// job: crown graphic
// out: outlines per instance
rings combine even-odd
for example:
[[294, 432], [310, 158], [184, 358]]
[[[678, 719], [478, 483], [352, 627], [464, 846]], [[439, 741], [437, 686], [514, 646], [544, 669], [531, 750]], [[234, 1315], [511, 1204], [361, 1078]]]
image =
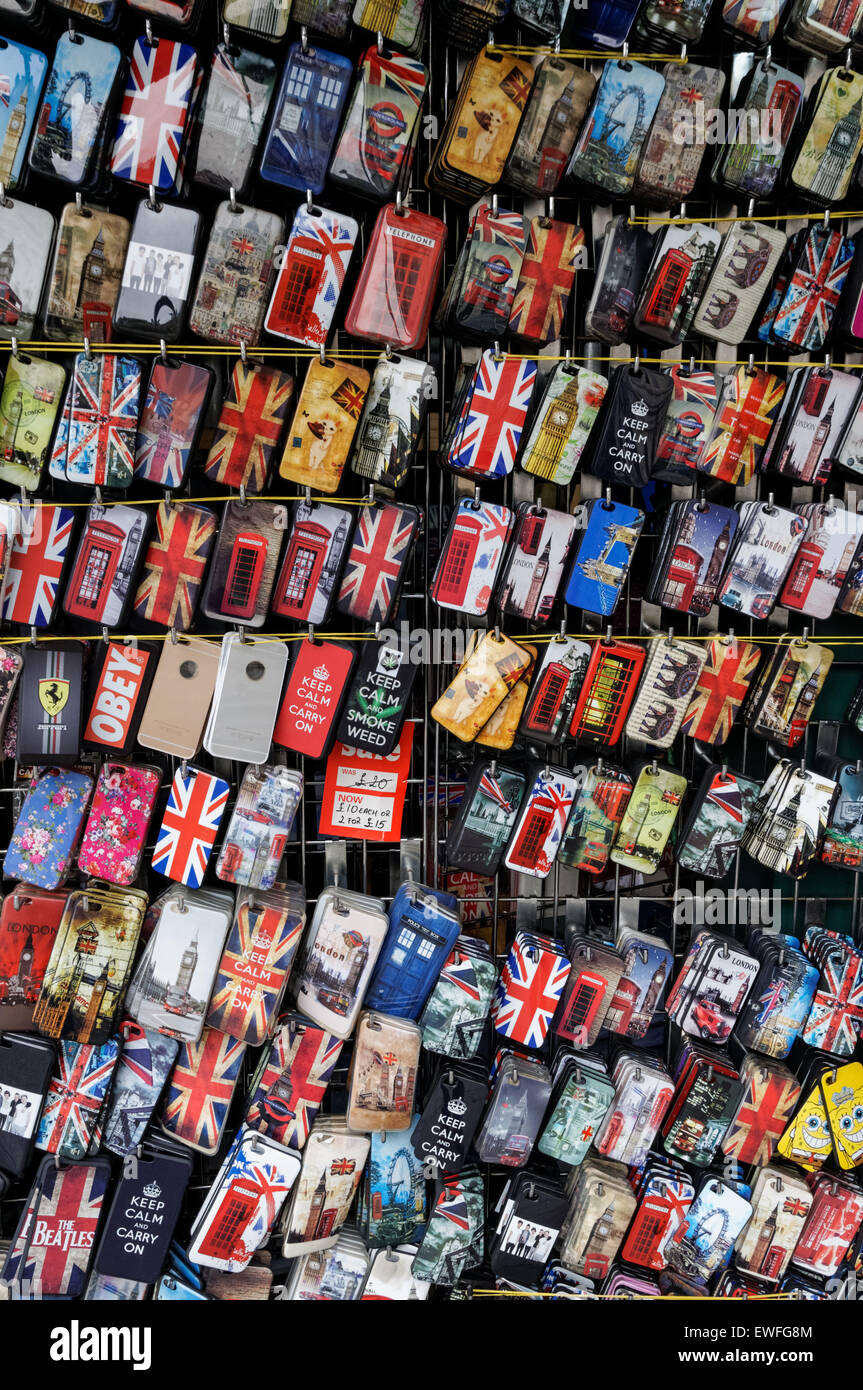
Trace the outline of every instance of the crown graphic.
[[467, 1109], [466, 1103], [461, 1098], [456, 1098], [448, 1102], [447, 1108], [449, 1113], [456, 1115], [463, 1115]]
[[631, 405], [631, 411], [632, 415], [637, 418], [645, 418], [649, 413], [649, 407], [643, 399], [639, 399]]
[[143, 1188], [143, 1192], [147, 1197], [158, 1198], [161, 1194], [161, 1189], [155, 1181], [148, 1184]]
[[313, 674], [316, 679], [323, 681], [329, 679], [329, 670], [322, 664], [313, 670]]

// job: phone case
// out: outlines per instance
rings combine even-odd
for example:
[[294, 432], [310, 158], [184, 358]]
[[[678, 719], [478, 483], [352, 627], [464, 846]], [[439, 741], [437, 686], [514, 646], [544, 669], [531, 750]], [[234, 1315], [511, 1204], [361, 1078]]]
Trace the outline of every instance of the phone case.
[[180, 191], [186, 146], [192, 125], [201, 76], [195, 51], [189, 44], [165, 38], [137, 37], [133, 44], [130, 68], [121, 102], [115, 138], [109, 161], [110, 172], [115, 178], [166, 194]]
[[863, 99], [863, 77], [844, 67], [829, 69], [822, 77], [815, 95], [813, 108], [803, 135], [799, 151], [789, 173], [789, 181], [792, 187], [813, 201], [822, 204], [829, 204], [846, 197], [863, 140], [863, 128], [859, 116], [860, 103]]
[[284, 240], [285, 225], [281, 217], [258, 208], [227, 201], [219, 204], [214, 214], [189, 316], [189, 329], [208, 341], [231, 344], [258, 342], [275, 276], [275, 257]]
[[740, 1164], [765, 1164], [770, 1161], [777, 1143], [787, 1126], [801, 1096], [801, 1086], [796, 1077], [781, 1063], [751, 1054], [744, 1057], [740, 1070], [743, 1093], [730, 1125], [721, 1143], [722, 1152]]
[[226, 809], [230, 788], [227, 782], [202, 769], [191, 767], [184, 772], [181, 767], [175, 773], [151, 858], [151, 870], [195, 889], [201, 886], [222, 818]]
[[402, 54], [376, 45], [366, 49], [358, 61], [358, 79], [350, 99], [340, 135], [330, 163], [329, 177], [337, 185], [358, 196], [380, 201], [391, 198], [410, 170], [418, 132], [420, 114], [426, 91], [428, 77], [424, 64]]
[[416, 1024], [365, 1009], [357, 1018], [348, 1088], [347, 1122], [350, 1130], [369, 1133], [377, 1131], [400, 1132], [409, 1129], [413, 1115], [416, 1074], [421, 1044], [421, 1033]]
[[777, 268], [786, 243], [784, 231], [756, 221], [747, 220], [733, 223], [725, 234], [713, 269], [693, 321], [694, 330], [705, 337], [732, 344], [739, 344], [748, 336], [756, 311]]
[[198, 1041], [183, 1042], [169, 1081], [161, 1118], [161, 1126], [164, 1132], [188, 1147], [205, 1154], [217, 1153], [224, 1135], [229, 1109], [238, 1080], [245, 1050], [245, 1044], [206, 1026]]
[[370, 382], [369, 373], [357, 364], [327, 358], [311, 361], [288, 430], [279, 468], [280, 478], [332, 495], [338, 490], [360, 421]]
[[705, 225], [687, 224], [676, 226], [672, 224], [658, 234], [651, 264], [634, 314], [633, 325], [636, 332], [670, 346], [680, 344], [689, 333], [694, 316], [715, 263], [721, 239], [717, 229]]
[[772, 61], [758, 58], [734, 99], [739, 112], [737, 130], [744, 137], [719, 152], [713, 168], [714, 179], [745, 196], [756, 199], [770, 197], [773, 192], [804, 95], [804, 82], [798, 75]]
[[531, 1047], [540, 1047], [546, 1038], [569, 974], [569, 961], [558, 944], [549, 938], [519, 931], [516, 935], [501, 971], [492, 1008], [492, 1021], [496, 1031], [514, 1042]]
[[250, 1084], [244, 1122], [286, 1148], [301, 1149], [304, 1145], [342, 1051], [343, 1041], [295, 1013], [287, 1013], [280, 1018], [270, 1050], [264, 1052]]
[[274, 1143], [265, 1136], [241, 1126], [192, 1226], [189, 1257], [199, 1265], [234, 1273], [246, 1269], [260, 1245], [266, 1243], [302, 1165], [299, 1156]]
[[51, 338], [72, 339], [88, 338], [91, 342], [110, 341], [113, 309], [117, 299], [131, 228], [126, 218], [95, 208], [69, 203], [63, 207], [59, 223], [44, 320], [46, 335]]
[[532, 877], [543, 878], [547, 877], [555, 861], [577, 788], [576, 779], [563, 769], [551, 767], [547, 770], [538, 768], [529, 784], [502, 861], [506, 867]]
[[429, 592], [435, 603], [441, 608], [457, 610], [477, 616], [484, 616], [489, 610], [494, 586], [515, 519], [509, 508], [497, 504], [461, 498], [453, 512]]
[[768, 616], [777, 598], [806, 529], [806, 523], [798, 514], [763, 502], [742, 504], [740, 522], [734, 544], [729, 554], [717, 598], [721, 605], [754, 618], [762, 619]]
[[2, 1276], [7, 1282], [13, 1300], [29, 1300], [37, 1286], [41, 1298], [78, 1299], [83, 1293], [92, 1257], [106, 1192], [111, 1178], [111, 1167], [106, 1158], [100, 1157], [78, 1162], [58, 1162], [49, 1154], [39, 1166], [3, 1266]]
[[577, 468], [608, 386], [607, 377], [583, 368], [573, 368], [563, 363], [554, 368], [548, 380], [520, 457], [520, 466], [526, 472], [560, 485], [569, 484]]
[[[664, 90], [665, 80], [662, 74], [640, 63], [609, 58], [605, 63], [594, 94], [588, 117], [582, 127], [566, 171], [566, 180], [575, 180], [597, 191], [620, 198], [628, 196], [632, 189], [644, 144]], [[631, 101], [630, 112], [625, 118], [626, 140], [619, 139], [618, 108], [626, 101]], [[608, 138], [615, 134], [614, 143]]]
[[279, 866], [301, 799], [303, 784], [302, 774], [277, 766], [253, 766], [246, 769], [216, 865], [217, 876], [224, 881], [247, 887], [269, 889], [274, 885]]
[[[10, 99], [0, 106], [0, 138], [5, 154], [3, 166], [4, 181], [7, 195], [17, 187], [22, 178], [26, 153], [30, 143], [32, 132], [41, 108], [41, 98], [49, 65], [46, 55], [37, 49], [5, 37], [0, 51], [0, 82], [8, 92]], [[14, 7], [14, 17], [30, 18], [17, 2]]]
[[757, 330], [760, 341], [776, 344], [790, 351], [821, 351], [830, 331], [835, 310], [849, 271], [854, 252], [854, 240], [820, 226], [815, 226], [794, 235], [788, 243], [787, 262], [780, 263], [769, 301]]
[[369, 900], [342, 902], [336, 895], [319, 899], [308, 933], [301, 969], [296, 977], [296, 1000], [298, 1009], [315, 1024], [338, 1038], [350, 1037], [388, 927], [387, 919]]
[[612, 862], [641, 873], [651, 874], [656, 872], [678, 816], [687, 785], [686, 779], [667, 768], [659, 766], [655, 772], [648, 765], [639, 773], [618, 830], [610, 856]]
[[282, 886], [268, 894], [239, 893], [234, 918], [218, 969], [206, 1021], [208, 1025], [251, 1046], [261, 1046], [275, 1029], [277, 1010], [287, 984], [305, 921], [305, 898], [297, 884], [286, 889]]
[[663, 208], [680, 205], [692, 194], [707, 148], [704, 131], [698, 132], [694, 121], [683, 123], [680, 118], [681, 107], [696, 109], [699, 102], [707, 110], [719, 108], [726, 78], [720, 69], [685, 62], [667, 64], [663, 72], [665, 86], [639, 159], [634, 191], [636, 198]]
[[567, 735], [579, 743], [611, 748], [619, 741], [642, 674], [647, 654], [644, 648], [634, 643], [602, 639], [594, 642], [582, 685], [576, 700]]
[[327, 343], [338, 302], [359, 232], [358, 223], [350, 216], [321, 207], [303, 205], [297, 210], [285, 247], [280, 250], [277, 275], [264, 322], [267, 332], [308, 347], [323, 347]]
[[445, 224], [436, 217], [389, 203], [380, 210], [369, 237], [359, 277], [344, 320], [345, 331], [351, 336], [403, 350], [414, 349], [425, 341], [443, 264], [447, 230]]
[[102, 1133], [102, 1147], [122, 1158], [136, 1152], [176, 1059], [179, 1048], [178, 1041], [151, 1029], [145, 1029], [127, 1019], [121, 1025], [121, 1052], [107, 1105]]
[[104, 144], [122, 68], [121, 52], [115, 45], [72, 30], [58, 38], [40, 109], [38, 122], [29, 150], [29, 165], [35, 173], [65, 182], [79, 188], [86, 188], [97, 182], [99, 158]]
[[431, 710], [432, 718], [463, 742], [471, 742], [527, 668], [530, 658], [527, 652], [502, 634], [498, 640], [492, 633], [486, 633]]
[[424, 362], [391, 354], [380, 358], [373, 372], [355, 438], [350, 466], [353, 473], [374, 483], [386, 492], [398, 489], [407, 479], [425, 421], [427, 405], [435, 389], [435, 376], [432, 368]]
[[681, 726], [682, 732], [699, 741], [716, 747], [725, 744], [751, 686], [761, 655], [761, 648], [756, 644], [718, 636], [707, 644], [707, 655]]
[[198, 751], [215, 686], [220, 650], [218, 643], [197, 638], [182, 637], [175, 643], [168, 641], [162, 644], [162, 651], [138, 731], [138, 742], [142, 746], [183, 758], [194, 757]]
[[574, 289], [576, 272], [583, 262], [584, 250], [584, 232], [573, 224], [547, 217], [533, 217], [529, 223], [528, 239], [515, 292], [509, 326], [510, 332], [529, 343], [544, 345], [561, 336], [569, 299]]
[[386, 501], [361, 506], [335, 603], [338, 613], [361, 622], [387, 624], [394, 614], [413, 548], [422, 523], [422, 516], [418, 509], [408, 504]]
[[109, 629], [117, 628], [126, 618], [135, 589], [135, 581], [144, 556], [145, 538], [149, 518], [144, 508], [115, 504], [106, 506], [97, 502], [89, 506], [63, 599], [63, 610], [68, 616]]
[[757, 781], [711, 764], [705, 773], [686, 821], [681, 828], [676, 851], [677, 861], [683, 869], [714, 879], [724, 879], [732, 870], [742, 837], [753, 811], [761, 787]]
[[565, 867], [599, 875], [606, 871], [612, 845], [633, 788], [633, 780], [629, 773], [604, 762], [587, 768], [580, 777], [558, 855], [560, 863]]
[[293, 42], [289, 49], [261, 157], [260, 171], [262, 179], [305, 194], [308, 189], [316, 196], [323, 191], [332, 150], [337, 135], [353, 74], [352, 61], [338, 53]]
[[100, 1045], [64, 1040], [58, 1044], [57, 1060], [54, 1064], [36, 1137], [36, 1147], [61, 1159], [80, 1160], [86, 1158], [101, 1111], [110, 1088], [120, 1047], [115, 1039]]
[[557, 191], [597, 81], [591, 73], [555, 55], [548, 55], [540, 63], [518, 132], [507, 161], [504, 178], [507, 184], [526, 194], [536, 197], [547, 197]]
[[205, 749], [214, 757], [258, 764], [269, 754], [288, 657], [287, 645], [279, 639], [243, 639], [235, 632], [224, 635], [222, 642], [216, 689], [203, 739]]
[[231, 498], [226, 502], [211, 560], [201, 606], [207, 618], [255, 628], [263, 626], [266, 620], [270, 596], [275, 580], [281, 536], [272, 504], [259, 500], [242, 502]]
[[18, 1176], [25, 1171], [33, 1152], [36, 1129], [54, 1065], [54, 1051], [51, 1045], [37, 1038], [11, 1032], [0, 1034], [0, 1102], [2, 1106], [2, 1125], [0, 1129], [0, 1161], [4, 1172]]
[[[60, 364], [19, 352], [8, 357], [0, 399], [0, 479], [14, 488], [32, 492], [39, 488], [64, 390], [65, 372]], [[28, 516], [32, 517], [26, 508], [22, 508], [22, 524], [26, 528]]]
[[273, 591], [272, 612], [278, 616], [318, 625], [326, 621], [332, 605], [351, 537], [353, 518], [351, 509], [314, 501], [294, 504], [292, 524], [288, 532], [283, 562]]
[[258, 144], [261, 138], [278, 71], [276, 62], [270, 57], [231, 43], [219, 43], [215, 48], [196, 126], [194, 145], [194, 181], [226, 194], [232, 187], [238, 197], [242, 197], [252, 175]]
[[37, 647], [29, 646], [22, 649], [24, 665], [19, 683], [18, 709], [15, 724], [15, 755], [22, 764], [37, 766], [67, 765], [79, 763], [82, 719], [83, 653], [80, 643], [62, 645], [45, 643]]
[[444, 465], [455, 473], [481, 482], [505, 477], [512, 472], [527, 419], [536, 381], [536, 363], [485, 350], [474, 370], [464, 400], [454, 398], [448, 427]]
[[181, 336], [192, 288], [192, 276], [201, 221], [200, 214], [192, 208], [158, 202], [152, 204], [146, 197], [137, 206], [123, 270], [120, 290], [114, 308], [114, 329], [119, 334], [128, 333], [154, 341], [176, 342]]
[[132, 884], [137, 876], [161, 779], [160, 773], [156, 768], [132, 764], [104, 763], [100, 772], [78, 854], [78, 864], [82, 871], [124, 887]]
[[89, 774], [68, 769], [46, 768], [32, 783], [15, 824], [4, 862], [4, 875], [49, 890], [58, 888], [69, 872], [93, 788], [93, 779]]

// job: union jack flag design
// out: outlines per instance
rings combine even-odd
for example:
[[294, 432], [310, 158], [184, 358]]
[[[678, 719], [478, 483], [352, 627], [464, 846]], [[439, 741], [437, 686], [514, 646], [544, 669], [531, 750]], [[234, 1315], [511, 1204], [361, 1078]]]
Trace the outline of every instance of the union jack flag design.
[[483, 351], [458, 421], [447, 457], [447, 466], [477, 479], [505, 477], [512, 471], [520, 443], [536, 379], [536, 363], [507, 356], [496, 362], [494, 351]]
[[740, 367], [726, 379], [721, 407], [714, 420], [708, 440], [695, 465], [698, 470], [729, 483], [747, 485], [754, 474], [785, 392], [785, 383], [777, 376], [759, 369], [752, 372], [746, 367]]
[[245, 1044], [205, 1026], [199, 1041], [183, 1043], [171, 1077], [162, 1119], [162, 1127], [166, 1132], [190, 1147], [202, 1152], [212, 1154], [218, 1151], [245, 1050]]
[[470, 999], [479, 1002], [481, 995], [473, 958], [468, 954], [460, 950], [457, 944], [451, 952], [442, 969], [440, 979], [444, 981], [448, 981], [455, 985]]
[[508, 1038], [534, 1048], [541, 1047], [546, 1037], [570, 970], [570, 962], [567, 956], [557, 949], [551, 940], [540, 947], [536, 938], [527, 938], [524, 933], [517, 933], [499, 979], [492, 1014], [495, 1029]]
[[212, 481], [231, 488], [243, 486], [255, 494], [263, 491], [284, 424], [294, 385], [293, 376], [276, 368], [256, 363], [237, 361], [234, 366], [229, 391], [223, 403], [215, 436], [205, 464], [206, 475]]
[[801, 1035], [803, 1042], [837, 1056], [850, 1056], [854, 1051], [858, 1038], [863, 1032], [863, 958], [853, 949], [839, 942], [825, 952], [819, 962], [822, 974], [819, 987], [815, 994], [806, 1024]]
[[663, 1174], [657, 1174], [648, 1179], [640, 1194], [639, 1205], [621, 1252], [623, 1258], [629, 1263], [660, 1271], [666, 1267], [663, 1250], [683, 1222], [694, 1197], [694, 1187], [687, 1177], [670, 1178]]
[[343, 285], [358, 233], [358, 224], [348, 216], [319, 208], [314, 215], [303, 205], [296, 214], [266, 320], [266, 330], [310, 347], [320, 347], [326, 344], [337, 302]]
[[740, 1074], [746, 1088], [722, 1144], [722, 1152], [743, 1165], [769, 1163], [776, 1144], [788, 1125], [801, 1093], [799, 1082], [786, 1068], [772, 1065], [761, 1059], [749, 1059], [745, 1063]]
[[25, 1293], [28, 1286], [38, 1288], [40, 1298], [53, 1297], [77, 1298], [81, 1296], [92, 1256], [104, 1198], [111, 1175], [109, 1163], [102, 1160], [76, 1163], [57, 1170], [50, 1159], [40, 1167], [28, 1201], [27, 1209], [4, 1265], [4, 1281], [19, 1283]]
[[717, 747], [725, 743], [745, 698], [761, 657], [761, 648], [755, 643], [714, 639], [709, 643], [707, 660], [700, 673], [696, 687], [681, 726], [683, 732], [693, 738]]
[[162, 37], [152, 45], [143, 37], [134, 42], [130, 69], [121, 105], [110, 164], [111, 173], [118, 178], [165, 193], [174, 190], [181, 172], [181, 153], [189, 129], [198, 80], [196, 53], [190, 45]]
[[391, 188], [410, 148], [412, 136], [427, 84], [426, 71], [422, 63], [398, 53], [383, 54], [374, 46], [366, 50], [361, 59], [361, 82], [337, 150], [337, 166], [357, 166], [365, 172], [375, 190], [384, 193]]
[[805, 236], [801, 251], [770, 326], [770, 337], [804, 351], [819, 351], [823, 345], [831, 328], [833, 315], [850, 267], [854, 252], [854, 241], [837, 231], [828, 231], [821, 227], [813, 227]]
[[288, 1148], [301, 1149], [307, 1138], [342, 1050], [343, 1041], [298, 1016], [290, 1016], [278, 1030], [265, 1064], [251, 1090], [251, 1096], [245, 1122]]
[[194, 888], [201, 886], [222, 817], [226, 807], [230, 788], [227, 782], [199, 768], [189, 768], [184, 776], [181, 767], [175, 775], [152, 857], [152, 868], [166, 877]]
[[401, 580], [419, 524], [418, 514], [414, 508], [393, 502], [384, 503], [362, 507], [345, 567], [336, 604], [339, 611], [361, 621], [386, 623], [395, 605]]
[[510, 813], [513, 809], [512, 803], [505, 796], [498, 780], [487, 773], [483, 773], [480, 780], [479, 791], [506, 813]]
[[134, 1152], [143, 1135], [178, 1053], [179, 1045], [176, 1040], [127, 1020], [122, 1027], [123, 1040], [121, 1052], [104, 1124], [103, 1147], [121, 1156]]
[[147, 549], [142, 575], [134, 600], [134, 612], [139, 618], [180, 631], [186, 631], [192, 623], [208, 559], [217, 530], [216, 514], [209, 509], [189, 503], [162, 503], [157, 507], [156, 532]]
[[267, 1157], [268, 1149], [260, 1139], [253, 1138], [244, 1125], [228, 1153], [217, 1180], [218, 1201], [206, 1208], [194, 1232], [190, 1255], [194, 1260], [233, 1272], [246, 1268], [254, 1252], [265, 1243], [295, 1179], [300, 1163], [298, 1156], [269, 1148], [272, 1158]]
[[95, 1125], [112, 1081], [119, 1054], [119, 1044], [113, 1039], [100, 1046], [60, 1040], [57, 1073], [51, 1079], [36, 1139], [36, 1147], [65, 1158], [78, 1159], [86, 1156]]
[[125, 488], [133, 481], [142, 368], [134, 359], [114, 354], [102, 353], [88, 358], [85, 353], [77, 355], [51, 457], [50, 470], [52, 475], [74, 483]]
[[524, 255], [510, 319], [510, 330], [521, 337], [543, 345], [559, 336], [584, 244], [584, 232], [570, 223], [542, 218], [532, 218], [527, 248]]
[[11, 547], [3, 588], [2, 609], [4, 620], [42, 628], [50, 627], [55, 607], [59, 586], [73, 530], [75, 513], [72, 509], [49, 503], [44, 503], [37, 507], [22, 509], [22, 526]]
[[268, 1035], [272, 1018], [288, 977], [304, 923], [304, 917], [287, 907], [279, 908], [247, 898], [239, 904], [219, 966], [207, 1020], [209, 1025], [252, 1046], [262, 1045]]
[[541, 772], [536, 778], [523, 806], [514, 834], [512, 842], [505, 855], [505, 863], [509, 867], [541, 877], [548, 874], [556, 857], [575, 795], [575, 781], [571, 778], [553, 774], [547, 776]]
[[444, 1186], [436, 1202], [433, 1215], [442, 1217], [453, 1224], [461, 1231], [468, 1231], [470, 1227], [470, 1219], [465, 1194], [457, 1182]]
[[210, 386], [210, 375], [206, 369], [189, 362], [182, 362], [174, 366], [157, 361], [153, 365], [136, 437], [135, 470], [137, 476], [166, 488], [179, 488], [185, 476], [198, 426]]
[[656, 467], [694, 469], [699, 459], [717, 407], [719, 379], [713, 371], [691, 369], [682, 364], [676, 364], [667, 371], [673, 384], [672, 403], [665, 421], [656, 457]]

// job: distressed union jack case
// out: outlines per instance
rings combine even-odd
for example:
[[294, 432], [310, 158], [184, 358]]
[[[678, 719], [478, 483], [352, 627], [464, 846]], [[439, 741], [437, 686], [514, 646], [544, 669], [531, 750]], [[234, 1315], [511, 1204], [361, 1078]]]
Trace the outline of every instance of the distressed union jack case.
[[197, 442], [214, 378], [212, 370], [194, 363], [157, 360], [153, 364], [137, 428], [134, 463], [135, 477], [173, 490], [182, 486]]
[[427, 82], [427, 72], [422, 63], [404, 55], [375, 45], [366, 49], [359, 59], [359, 73], [329, 170], [329, 179], [349, 192], [379, 201], [392, 197], [411, 165]]
[[83, 1295], [107, 1188], [111, 1178], [111, 1167], [107, 1158], [99, 1157], [83, 1162], [58, 1162], [49, 1154], [40, 1165], [2, 1269], [2, 1276], [14, 1300], [55, 1298], [76, 1299]]
[[133, 479], [141, 378], [141, 364], [135, 359], [111, 353], [99, 353], [89, 357], [82, 352], [76, 356], [52, 450], [49, 471], [57, 480], [122, 489], [128, 488]]
[[245, 1050], [245, 1044], [206, 1026], [198, 1042], [183, 1042], [176, 1064], [171, 1075], [161, 1121], [162, 1129], [169, 1135], [199, 1152], [215, 1154], [220, 1146]]
[[350, 216], [321, 207], [302, 205], [297, 211], [285, 246], [282, 250], [277, 276], [264, 322], [267, 332], [308, 347], [323, 347], [327, 342], [335, 312], [359, 232], [358, 223]]
[[443, 263], [447, 231], [446, 225], [438, 218], [390, 203], [381, 209], [371, 232], [357, 285], [345, 317], [345, 332], [352, 336], [403, 350], [413, 349], [425, 341]]
[[234, 918], [219, 966], [206, 1020], [208, 1025], [252, 1046], [260, 1046], [271, 1033], [276, 1013], [285, 988], [305, 921], [304, 897], [298, 885], [286, 885], [263, 892], [240, 891]]
[[235, 489], [242, 487], [253, 493], [263, 493], [273, 465], [294, 390], [294, 378], [288, 373], [257, 362], [236, 361], [233, 367], [229, 389], [223, 402], [215, 435], [205, 463], [205, 474], [210, 481]]
[[234, 1273], [246, 1269], [258, 1248], [266, 1243], [301, 1168], [300, 1157], [256, 1131], [242, 1126], [227, 1154], [192, 1228], [188, 1254], [197, 1264]]
[[526, 422], [536, 380], [536, 363], [485, 350], [477, 365], [463, 403], [455, 402], [454, 417], [448, 427], [448, 447], [442, 462], [453, 472], [480, 481], [505, 477], [512, 472]]
[[117, 129], [109, 164], [110, 172], [115, 177], [148, 188], [152, 185], [158, 193], [168, 194], [180, 191], [184, 149], [191, 127], [200, 77], [195, 50], [188, 44], [165, 38], [153, 39], [139, 37], [134, 42], [130, 69], [121, 103]]
[[772, 373], [741, 365], [723, 380], [720, 400], [704, 446], [695, 463], [696, 469], [722, 481], [741, 486], [748, 484], [757, 469], [786, 390], [786, 382]]
[[350, 454], [369, 388], [370, 374], [357, 364], [326, 358], [310, 362], [287, 435], [279, 469], [279, 476], [300, 485], [330, 494], [337, 492], [345, 465]]
[[492, 1009], [492, 1020], [496, 1031], [516, 1043], [535, 1048], [541, 1047], [547, 1035], [569, 974], [570, 962], [560, 946], [549, 938], [519, 931], [515, 937], [501, 972]]
[[187, 631], [192, 625], [208, 559], [218, 528], [216, 514], [209, 508], [186, 502], [163, 501], [156, 508], [156, 530], [146, 549], [141, 576], [134, 596], [133, 610], [137, 619], [166, 628]]
[[744, 1165], [761, 1165], [769, 1162], [778, 1141], [787, 1127], [801, 1095], [801, 1084], [790, 1070], [780, 1062], [751, 1054], [745, 1056], [740, 1068], [740, 1078], [744, 1088], [741, 1099], [721, 1144], [722, 1153]]
[[295, 42], [289, 49], [270, 125], [264, 144], [260, 168], [262, 179], [305, 194], [307, 190], [319, 195], [323, 190], [332, 149], [337, 135], [353, 74], [352, 61], [337, 53]]
[[543, 345], [560, 337], [568, 303], [575, 284], [575, 273], [583, 261], [584, 232], [572, 224], [547, 217], [534, 217], [530, 223], [527, 243], [516, 287], [509, 328], [513, 334], [529, 343]]
[[115, 1038], [99, 1045], [63, 1040], [59, 1042], [56, 1068], [51, 1078], [36, 1138], [36, 1147], [61, 1158], [80, 1159], [86, 1157], [95, 1128], [110, 1088], [119, 1053], [119, 1043]]
[[707, 657], [700, 673], [681, 726], [682, 732], [699, 741], [716, 747], [725, 744], [748, 692], [761, 656], [761, 649], [757, 644], [738, 640], [732, 637], [716, 637], [707, 644]]
[[830, 330], [835, 310], [853, 260], [854, 240], [820, 225], [794, 234], [789, 242], [786, 256], [778, 269], [770, 299], [758, 328], [758, 338], [762, 341], [800, 352], [817, 352], [822, 350]]
[[280, 1020], [270, 1050], [264, 1052], [249, 1087], [244, 1123], [286, 1147], [302, 1149], [341, 1053], [343, 1041], [298, 1014], [288, 1012]]
[[154, 871], [193, 888], [201, 886], [223, 814], [226, 808], [230, 788], [227, 782], [202, 769], [187, 767], [178, 769], [174, 777], [152, 855], [151, 866]]
[[415, 540], [422, 522], [422, 515], [416, 507], [391, 501], [386, 501], [362, 507], [346, 562], [336, 602], [336, 609], [345, 616], [373, 624], [387, 624], [395, 611]]

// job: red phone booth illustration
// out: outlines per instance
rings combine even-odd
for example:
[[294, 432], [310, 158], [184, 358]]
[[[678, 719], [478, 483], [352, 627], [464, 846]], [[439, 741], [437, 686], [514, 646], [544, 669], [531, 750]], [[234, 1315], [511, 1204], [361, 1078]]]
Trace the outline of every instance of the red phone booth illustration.
[[235, 539], [230, 558], [221, 607], [223, 614], [241, 619], [248, 619], [254, 616], [257, 598], [261, 583], [268, 547], [267, 540], [258, 532], [240, 532]]

